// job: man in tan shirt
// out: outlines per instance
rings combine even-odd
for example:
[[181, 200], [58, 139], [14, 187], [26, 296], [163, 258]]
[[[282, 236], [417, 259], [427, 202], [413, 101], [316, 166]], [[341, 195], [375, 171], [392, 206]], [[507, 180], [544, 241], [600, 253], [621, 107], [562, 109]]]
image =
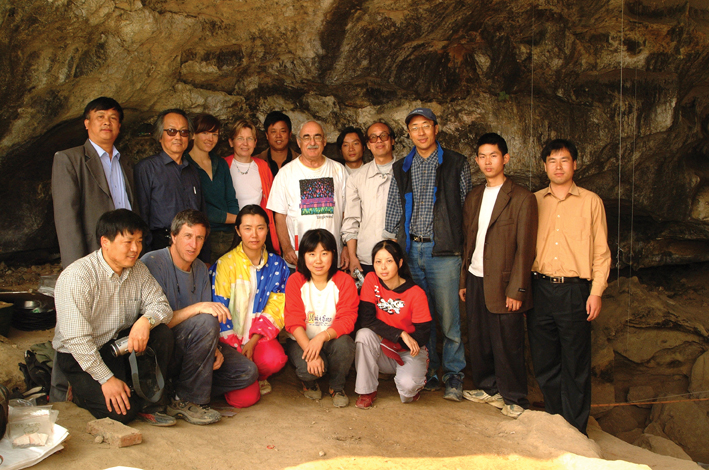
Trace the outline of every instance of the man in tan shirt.
[[558, 139], [548, 143], [541, 153], [550, 182], [550, 186], [535, 193], [538, 202], [539, 216], [536, 256], [532, 269], [533, 277], [534, 308], [527, 315], [528, 330], [535, 375], [544, 396], [546, 412], [560, 414], [571, 424], [585, 434], [591, 403], [591, 322], [599, 315], [601, 308], [601, 296], [606, 287], [610, 268], [610, 252], [607, 242], [607, 222], [602, 200], [594, 193], [578, 187], [572, 182], [577, 163], [577, 150], [572, 142]]

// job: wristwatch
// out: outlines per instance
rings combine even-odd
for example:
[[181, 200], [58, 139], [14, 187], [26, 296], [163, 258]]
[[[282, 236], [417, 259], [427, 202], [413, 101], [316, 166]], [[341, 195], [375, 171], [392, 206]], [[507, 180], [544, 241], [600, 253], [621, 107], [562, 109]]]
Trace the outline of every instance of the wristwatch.
[[149, 323], [151, 330], [156, 324], [156, 319], [150, 316], [144, 315], [142, 316], [147, 319]]

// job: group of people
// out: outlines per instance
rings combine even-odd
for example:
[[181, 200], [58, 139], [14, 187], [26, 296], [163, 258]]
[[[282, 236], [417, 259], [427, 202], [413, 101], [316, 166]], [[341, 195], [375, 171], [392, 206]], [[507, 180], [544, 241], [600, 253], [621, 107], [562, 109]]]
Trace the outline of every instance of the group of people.
[[[209, 407], [211, 397], [222, 396], [234, 407], [251, 406], [272, 389], [267, 379], [290, 360], [308, 398], [321, 399], [319, 379], [326, 376], [334, 407], [347, 407], [346, 378], [354, 362], [356, 407], [369, 410], [377, 397], [379, 373], [392, 374], [402, 403], [415, 402], [422, 392], [444, 388], [444, 399], [492, 404], [513, 419], [529, 407], [524, 354], [526, 320], [534, 369], [548, 412], [559, 414], [584, 434], [590, 410], [591, 321], [598, 316], [610, 266], [605, 213], [600, 197], [574, 184], [578, 152], [573, 143], [559, 138], [548, 143], [540, 154], [551, 184], [534, 194], [514, 182], [503, 172], [510, 159], [506, 141], [496, 133], [485, 134], [477, 141], [475, 160], [487, 183], [473, 188], [468, 158], [439, 144], [439, 120], [430, 108], [415, 108], [404, 121], [414, 148], [401, 160], [394, 159], [395, 130], [378, 120], [365, 131], [345, 127], [336, 141], [344, 164], [324, 156], [327, 139], [322, 126], [313, 120], [302, 124], [295, 135], [300, 155], [291, 148], [292, 123], [284, 112], [270, 112], [263, 123], [268, 149], [254, 157], [258, 129], [246, 119], [235, 122], [226, 133], [234, 154], [222, 159], [213, 153], [222, 129], [218, 119], [205, 113], [191, 118], [180, 109], [167, 109], [156, 118], [154, 134], [162, 153], [142, 160], [133, 168], [114, 146], [124, 115], [116, 101], [103, 97], [88, 103], [83, 116], [89, 137], [84, 145], [55, 154], [51, 184], [63, 269], [55, 289], [57, 317], [52, 399], [64, 399], [68, 382], [73, 400], [96, 415], [126, 422], [138, 417], [157, 425], [172, 425], [178, 417], [198, 425], [219, 421], [219, 413]], [[127, 352], [148, 353], [168, 380], [162, 399], [151, 400], [132, 381], [128, 357], [112, 355], [113, 341], [127, 336]], [[466, 308], [473, 390], [463, 390], [465, 350], [461, 337], [460, 301]], [[365, 144], [374, 159], [364, 163]], [[438, 355], [437, 329], [444, 339]]]

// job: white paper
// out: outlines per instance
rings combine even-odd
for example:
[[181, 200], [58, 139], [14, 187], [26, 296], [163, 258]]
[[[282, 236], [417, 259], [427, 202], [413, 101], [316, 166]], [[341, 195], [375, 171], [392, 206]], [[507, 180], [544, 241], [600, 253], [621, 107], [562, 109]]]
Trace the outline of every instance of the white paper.
[[54, 429], [53, 443], [42, 447], [17, 448], [13, 448], [10, 440], [6, 437], [0, 440], [0, 454], [4, 459], [2, 466], [2, 470], [17, 470], [26, 468], [34, 465], [63, 448], [62, 442], [69, 436], [68, 430], [59, 425], [55, 424]]

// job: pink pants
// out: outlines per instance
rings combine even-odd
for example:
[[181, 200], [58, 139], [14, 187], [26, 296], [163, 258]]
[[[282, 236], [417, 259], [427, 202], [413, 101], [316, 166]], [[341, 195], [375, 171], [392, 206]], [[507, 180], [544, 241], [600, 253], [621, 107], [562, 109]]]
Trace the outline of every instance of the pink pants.
[[[257, 366], [259, 374], [259, 381], [266, 380], [269, 376], [282, 369], [287, 361], [287, 357], [284, 352], [283, 348], [275, 337], [271, 340], [258, 342], [254, 349], [254, 353], [252, 359]], [[237, 408], [243, 408], [251, 406], [260, 400], [260, 389], [257, 381], [251, 385], [241, 390], [236, 390], [226, 393], [225, 396], [227, 403]]]

